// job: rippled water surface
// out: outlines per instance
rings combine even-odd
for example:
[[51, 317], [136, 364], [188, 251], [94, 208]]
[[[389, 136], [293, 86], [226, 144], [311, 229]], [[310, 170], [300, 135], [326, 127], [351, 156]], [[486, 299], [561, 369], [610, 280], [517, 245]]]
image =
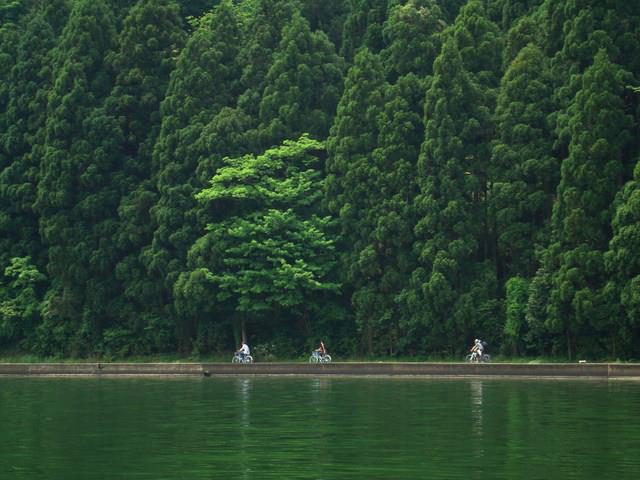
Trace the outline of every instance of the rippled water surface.
[[579, 479], [636, 479], [640, 477], [640, 383], [628, 382], [517, 380], [443, 380], [408, 378], [226, 378], [133, 379], [45, 378], [0, 378], [0, 479], [209, 479]]

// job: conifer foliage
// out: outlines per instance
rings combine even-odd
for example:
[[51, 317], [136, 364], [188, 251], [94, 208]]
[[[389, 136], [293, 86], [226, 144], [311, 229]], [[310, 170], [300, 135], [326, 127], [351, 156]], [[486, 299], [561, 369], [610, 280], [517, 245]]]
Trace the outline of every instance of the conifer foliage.
[[117, 72], [113, 88], [105, 103], [105, 111], [115, 119], [122, 134], [122, 143], [118, 148], [122, 159], [118, 181], [121, 189], [118, 210], [118, 228], [115, 238], [119, 256], [115, 271], [119, 292], [111, 308], [117, 312], [115, 324], [105, 332], [105, 350], [109, 352], [145, 352], [157, 345], [167, 325], [159, 324], [160, 288], [146, 273], [140, 251], [152, 241], [153, 227], [149, 211], [157, 200], [157, 192], [154, 183], [152, 153], [159, 133], [161, 121], [160, 107], [180, 50], [184, 45], [186, 35], [177, 5], [171, 1], [140, 1], [129, 10], [118, 38], [117, 50], [109, 57], [111, 70]]
[[[604, 254], [611, 236], [612, 204], [623, 174], [624, 153], [630, 142], [631, 117], [625, 112], [622, 96], [623, 80], [621, 69], [611, 62], [606, 52], [601, 49], [596, 56], [593, 65], [586, 70], [582, 78], [582, 86], [569, 108], [571, 138], [568, 157], [562, 163], [558, 195], [553, 214], [554, 241], [549, 248], [547, 260], [551, 266], [553, 285], [549, 321], [550, 326], [565, 335], [567, 355], [571, 358], [577, 348], [578, 338], [586, 329], [598, 334], [609, 328], [610, 313], [602, 293], [604, 274]], [[591, 341], [587, 334], [583, 341]], [[599, 348], [596, 344], [585, 348]]]
[[[115, 44], [115, 18], [107, 1], [74, 1], [68, 21], [52, 54], [54, 82], [48, 98], [46, 129], [35, 207], [40, 216], [40, 229], [48, 254], [47, 271], [52, 280], [43, 309], [44, 324], [40, 327], [38, 345], [42, 353], [52, 353], [59, 349], [71, 353], [83, 353], [99, 334], [106, 317], [109, 295], [105, 286], [112, 271], [114, 254], [110, 238], [114, 233], [118, 195], [111, 175], [118, 167], [117, 145], [120, 141], [118, 130], [99, 108], [111, 86], [111, 78], [105, 63], [106, 56]], [[70, 344], [61, 345], [64, 337], [72, 337]]]
[[0, 352], [106, 358], [173, 352], [194, 356], [226, 354], [244, 336], [266, 358], [300, 356], [321, 336], [338, 356], [376, 355], [429, 358], [460, 358], [473, 337], [488, 340], [495, 356], [545, 355], [568, 359], [640, 359], [640, 282], [638, 193], [640, 146], [640, 2], [599, 0], [0, 0]]

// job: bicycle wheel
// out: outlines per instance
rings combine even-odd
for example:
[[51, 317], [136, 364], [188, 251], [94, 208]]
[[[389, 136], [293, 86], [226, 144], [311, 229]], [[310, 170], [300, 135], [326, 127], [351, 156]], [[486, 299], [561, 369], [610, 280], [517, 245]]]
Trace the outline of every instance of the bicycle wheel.
[[232, 363], [241, 363], [241, 360], [239, 356], [238, 355], [234, 355], [232, 359]]
[[325, 354], [321, 359], [321, 362], [326, 363], [330, 363], [332, 359], [330, 355], [329, 354]]
[[246, 355], [243, 363], [253, 363], [253, 357], [250, 355]]
[[472, 363], [473, 361], [473, 354], [469, 354], [467, 355], [466, 355], [465, 359], [467, 362]]
[[491, 361], [491, 358], [489, 354], [483, 354], [482, 358], [482, 362], [487, 363]]
[[309, 363], [318, 363], [319, 361], [319, 359], [317, 355], [313, 355], [313, 353], [309, 358]]

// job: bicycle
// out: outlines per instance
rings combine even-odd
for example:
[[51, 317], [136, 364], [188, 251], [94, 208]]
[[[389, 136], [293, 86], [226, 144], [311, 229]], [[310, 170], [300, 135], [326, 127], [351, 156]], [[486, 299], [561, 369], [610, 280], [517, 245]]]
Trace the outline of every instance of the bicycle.
[[314, 351], [309, 358], [309, 363], [329, 363], [333, 360], [329, 354], [324, 354], [324, 355], [317, 351]]
[[488, 363], [492, 360], [489, 354], [483, 354], [481, 358], [477, 352], [473, 352], [467, 355], [466, 354], [465, 360], [470, 363]]
[[239, 363], [244, 364], [253, 363], [253, 357], [249, 354], [244, 355], [244, 356], [236, 352], [233, 357], [232, 359], [232, 363]]

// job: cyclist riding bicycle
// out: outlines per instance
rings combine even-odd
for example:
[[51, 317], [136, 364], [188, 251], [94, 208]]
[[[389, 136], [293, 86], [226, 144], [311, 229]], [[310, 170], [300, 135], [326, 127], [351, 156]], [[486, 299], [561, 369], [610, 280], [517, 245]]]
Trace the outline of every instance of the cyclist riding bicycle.
[[248, 346], [244, 340], [241, 345], [240, 349], [235, 352], [235, 353], [239, 355], [243, 363], [246, 357], [246, 356], [250, 355], [250, 350]]
[[328, 353], [323, 341], [321, 341], [317, 349], [313, 350], [312, 354], [309, 359], [309, 363], [326, 363], [331, 362], [332, 358]]
[[470, 350], [471, 353], [475, 355], [477, 359], [481, 361], [483, 357], [484, 349], [484, 341], [483, 343], [480, 339], [476, 339], [475, 338], [473, 347]]

